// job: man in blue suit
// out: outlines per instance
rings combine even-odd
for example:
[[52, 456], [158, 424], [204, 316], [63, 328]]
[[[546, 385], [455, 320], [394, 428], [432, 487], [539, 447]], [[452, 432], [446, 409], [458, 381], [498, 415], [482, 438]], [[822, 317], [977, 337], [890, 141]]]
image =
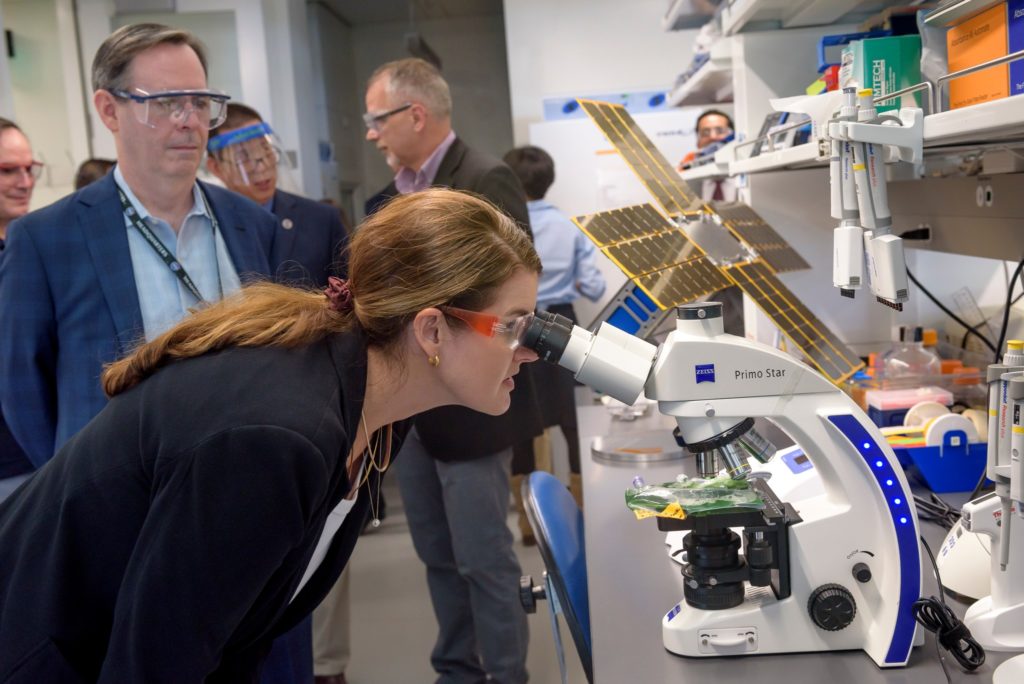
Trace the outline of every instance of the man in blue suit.
[[230, 189], [247, 197], [276, 215], [280, 221], [273, 252], [269, 255], [271, 270], [276, 280], [294, 285], [324, 288], [329, 275], [345, 277], [347, 272], [346, 249], [348, 237], [338, 208], [278, 189], [280, 153], [273, 131], [256, 110], [241, 103], [228, 103], [225, 121], [212, 131], [208, 144], [207, 168]]
[[[29, 140], [16, 123], [0, 116], [0, 262], [3, 258], [7, 228], [12, 221], [28, 213], [34, 185], [43, 168], [43, 164], [35, 160]], [[0, 414], [0, 503], [30, 475], [34, 468], [16, 441]]]
[[196, 174], [210, 129], [220, 121], [227, 96], [207, 89], [205, 49], [191, 33], [155, 24], [136, 24], [116, 30], [98, 49], [92, 66], [93, 100], [99, 118], [113, 134], [119, 164], [109, 176], [54, 204], [19, 219], [10, 225], [0, 276], [0, 403], [11, 432], [38, 468], [107, 404], [98, 380], [104, 365], [126, 353], [140, 339], [153, 339], [193, 309], [231, 293], [249, 278], [267, 276], [275, 232], [275, 219], [259, 207], [235, 194], [196, 182]]

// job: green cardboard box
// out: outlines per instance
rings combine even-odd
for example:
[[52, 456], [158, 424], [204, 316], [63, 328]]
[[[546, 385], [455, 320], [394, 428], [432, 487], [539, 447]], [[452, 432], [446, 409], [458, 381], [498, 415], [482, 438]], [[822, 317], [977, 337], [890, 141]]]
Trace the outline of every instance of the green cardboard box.
[[[920, 71], [921, 41], [919, 35], [904, 35], [854, 41], [843, 49], [840, 76], [840, 87], [872, 88], [875, 98], [922, 82]], [[877, 104], [878, 112], [896, 111], [901, 107], [920, 106], [919, 92]]]

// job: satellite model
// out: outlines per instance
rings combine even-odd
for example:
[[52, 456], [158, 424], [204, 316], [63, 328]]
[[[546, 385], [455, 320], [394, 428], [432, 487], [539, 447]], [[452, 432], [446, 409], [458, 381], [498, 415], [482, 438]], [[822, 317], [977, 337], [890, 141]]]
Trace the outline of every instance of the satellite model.
[[573, 218], [574, 222], [630, 279], [599, 317], [639, 337], [651, 335], [672, 309], [733, 285], [738, 286], [822, 374], [838, 385], [865, 365], [859, 358], [784, 286], [775, 273], [811, 268], [795, 250], [751, 208], [740, 202], [704, 202], [688, 188], [670, 164], [622, 106], [588, 100], [578, 102], [662, 207], [644, 204]]

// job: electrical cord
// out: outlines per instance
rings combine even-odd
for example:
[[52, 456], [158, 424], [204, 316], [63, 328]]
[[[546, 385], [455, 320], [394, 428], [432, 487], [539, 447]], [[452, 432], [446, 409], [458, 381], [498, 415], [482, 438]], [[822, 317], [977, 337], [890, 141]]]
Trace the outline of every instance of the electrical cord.
[[984, 489], [986, 489], [985, 484], [987, 477], [987, 468], [982, 470], [982, 472], [976, 485], [969, 496], [967, 500], [972, 501], [979, 496]]
[[915, 501], [920, 519], [934, 523], [949, 531], [961, 517], [959, 512], [934, 493], [930, 493], [929, 498], [914, 496]]
[[[973, 327], [968, 324], [943, 304], [928, 290], [922, 285], [907, 267], [907, 274], [909, 279], [937, 306], [947, 315], [960, 325], [967, 329], [968, 334], [973, 334], [977, 337], [992, 351], [998, 354], [998, 346], [993, 346], [992, 342], [982, 335]], [[1021, 264], [1024, 268], [1024, 259]], [[1007, 307], [1007, 313], [1009, 310], [1009, 303]]]
[[[966, 349], [967, 340], [973, 331], [975, 334], [980, 328], [986, 325], [987, 321], [982, 321], [982, 322], [966, 330], [960, 344], [960, 349]], [[1011, 307], [1024, 298], [1024, 292], [1021, 292], [1011, 300]]]
[[912, 611], [915, 619], [921, 626], [935, 635], [936, 641], [936, 651], [947, 680], [951, 682], [944, 658], [939, 648], [940, 645], [956, 659], [959, 665], [968, 672], [976, 670], [985, 663], [985, 651], [972, 636], [969, 630], [956, 616], [946, 603], [944, 591], [937, 563], [928, 543], [922, 535], [920, 539], [926, 550], [933, 567], [939, 590], [939, 598], [932, 597], [921, 598], [914, 602]]

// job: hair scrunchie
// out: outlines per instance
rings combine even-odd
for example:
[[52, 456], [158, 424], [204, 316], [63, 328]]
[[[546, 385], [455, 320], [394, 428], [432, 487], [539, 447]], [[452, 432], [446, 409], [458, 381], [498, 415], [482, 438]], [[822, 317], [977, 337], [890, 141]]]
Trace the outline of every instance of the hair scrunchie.
[[330, 309], [340, 313], [345, 313], [353, 309], [353, 297], [349, 285], [349, 281], [331, 275], [328, 279], [328, 287], [323, 291], [328, 300], [328, 305]]

